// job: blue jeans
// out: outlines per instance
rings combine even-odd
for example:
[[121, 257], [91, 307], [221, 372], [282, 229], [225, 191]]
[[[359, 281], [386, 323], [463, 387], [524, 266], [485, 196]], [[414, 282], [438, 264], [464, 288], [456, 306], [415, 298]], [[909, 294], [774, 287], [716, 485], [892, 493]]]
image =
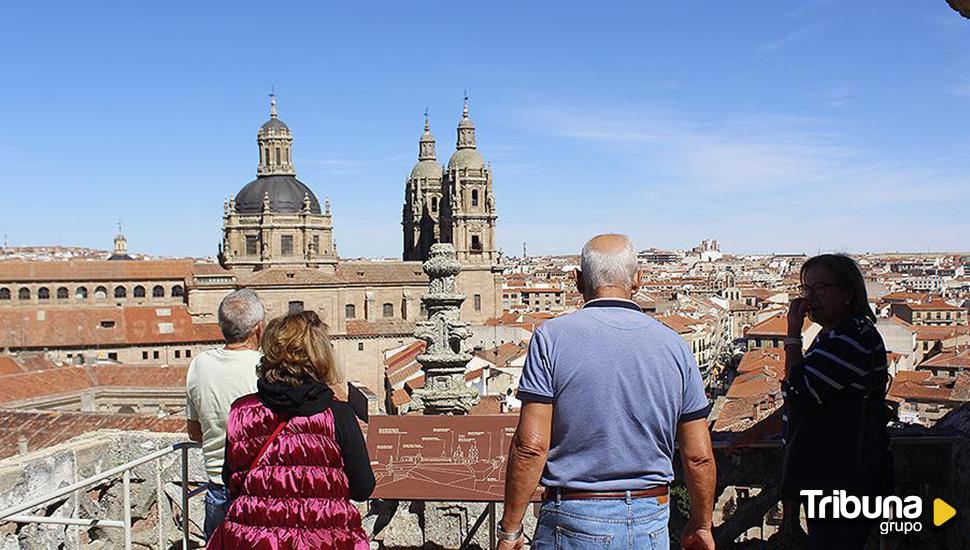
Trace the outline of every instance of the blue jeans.
[[205, 510], [204, 533], [207, 542], [212, 534], [223, 521], [230, 505], [230, 501], [228, 489], [224, 486], [210, 482], [207, 485], [207, 491], [205, 495]]
[[612, 548], [610, 549], [669, 550], [668, 524], [669, 518], [669, 496], [656, 497], [630, 498], [628, 494], [626, 499], [606, 500], [566, 500], [548, 499], [543, 502], [532, 547], [535, 550]]

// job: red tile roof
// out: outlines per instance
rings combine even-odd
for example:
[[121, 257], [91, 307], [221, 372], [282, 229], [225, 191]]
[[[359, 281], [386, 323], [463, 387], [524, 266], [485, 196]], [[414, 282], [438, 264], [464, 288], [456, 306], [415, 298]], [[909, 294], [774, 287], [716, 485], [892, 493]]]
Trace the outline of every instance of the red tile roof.
[[188, 260], [99, 261], [71, 260], [67, 261], [12, 261], [0, 262], [0, 283], [34, 283], [70, 281], [124, 281], [147, 280], [185, 280], [191, 275], [193, 262]]
[[157, 307], [131, 306], [125, 307], [50, 308], [39, 307], [0, 309], [0, 326], [5, 327], [0, 333], [0, 348], [5, 347], [12, 349], [111, 346], [178, 343], [205, 343], [222, 341], [221, 331], [216, 323], [194, 323], [185, 306]]
[[66, 441], [74, 437], [102, 429], [115, 429], [129, 431], [139, 430], [161, 433], [183, 433], [185, 428], [185, 417], [178, 416], [159, 418], [152, 415], [93, 413], [50, 411], [28, 411], [0, 410], [0, 459], [11, 457], [18, 453], [20, 439], [26, 439], [28, 451], [49, 447]]
[[[746, 338], [757, 337], [768, 337], [781, 338], [787, 336], [787, 314], [781, 313], [756, 324], [750, 328], [746, 334]], [[807, 318], [803, 320], [802, 334], [811, 326], [812, 321]]]
[[0, 403], [10, 403], [52, 396], [69, 395], [98, 388], [111, 387], [166, 389], [177, 391], [184, 391], [187, 366], [163, 366], [97, 365], [92, 367], [74, 366], [66, 366], [41, 371], [12, 374], [0, 377], [0, 382], [6, 390], [0, 394]]

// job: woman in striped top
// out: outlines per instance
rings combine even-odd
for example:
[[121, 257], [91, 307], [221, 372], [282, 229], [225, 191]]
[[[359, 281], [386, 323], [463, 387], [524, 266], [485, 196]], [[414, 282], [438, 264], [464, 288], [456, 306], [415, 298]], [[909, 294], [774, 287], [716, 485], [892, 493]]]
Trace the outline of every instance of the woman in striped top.
[[[782, 387], [785, 397], [785, 456], [781, 487], [782, 498], [801, 501], [800, 490], [822, 490], [826, 496], [839, 489], [855, 497], [886, 495], [892, 492], [892, 466], [887, 429], [890, 414], [885, 402], [888, 382], [886, 349], [875, 325], [875, 317], [869, 306], [863, 275], [854, 261], [847, 256], [826, 254], [810, 258], [801, 268], [800, 298], [793, 300], [788, 313], [788, 335], [785, 339], [786, 377]], [[809, 518], [809, 548], [862, 548], [874, 524], [872, 520], [818, 519]], [[822, 330], [806, 352], [802, 352], [801, 333], [805, 316], [822, 326]]]

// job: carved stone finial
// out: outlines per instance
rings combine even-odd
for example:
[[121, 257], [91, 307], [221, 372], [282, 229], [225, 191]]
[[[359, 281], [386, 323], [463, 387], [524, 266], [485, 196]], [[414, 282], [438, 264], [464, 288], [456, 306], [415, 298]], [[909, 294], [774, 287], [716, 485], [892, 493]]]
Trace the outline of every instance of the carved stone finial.
[[268, 191], [264, 193], [262, 204], [262, 209], [264, 213], [269, 212], [271, 207], [271, 203]]
[[308, 191], [307, 193], [306, 191], [303, 200], [303, 212], [306, 213], [310, 212], [311, 208], [311, 202]]
[[468, 324], [460, 319], [460, 307], [466, 297], [455, 290], [455, 278], [461, 270], [453, 244], [438, 243], [431, 246], [429, 258], [422, 267], [429, 278], [429, 292], [421, 298], [428, 313], [428, 320], [417, 322], [414, 336], [426, 342], [425, 352], [416, 358], [425, 374], [425, 387], [415, 391], [412, 397], [412, 410], [418, 410], [425, 414], [466, 414], [480, 399], [478, 391], [465, 385], [465, 370], [472, 357], [463, 341], [473, 334]]
[[325, 202], [324, 203], [325, 207], [324, 212], [327, 216], [331, 214], [331, 202], [329, 198], [325, 198]]

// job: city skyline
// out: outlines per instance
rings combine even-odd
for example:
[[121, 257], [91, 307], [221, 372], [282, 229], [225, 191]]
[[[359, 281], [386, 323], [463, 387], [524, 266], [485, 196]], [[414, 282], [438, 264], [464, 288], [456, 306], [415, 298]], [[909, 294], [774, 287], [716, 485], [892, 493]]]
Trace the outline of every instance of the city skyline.
[[552, 14], [527, 6], [418, 13], [393, 5], [353, 32], [338, 21], [362, 17], [353, 7], [299, 7], [282, 15], [284, 40], [270, 49], [259, 10], [201, 6], [191, 20], [148, 8], [115, 9], [66, 5], [54, 16], [15, 5], [0, 42], [24, 53], [8, 61], [17, 84], [0, 89], [10, 131], [0, 138], [0, 162], [8, 208], [0, 227], [13, 245], [109, 246], [118, 220], [123, 221], [132, 251], [165, 256], [213, 256], [220, 239], [222, 201], [254, 176], [258, 157], [253, 136], [268, 114], [266, 94], [275, 86], [281, 116], [293, 129], [296, 172], [320, 197], [333, 200], [335, 236], [343, 257], [398, 257], [405, 179], [416, 159], [424, 109], [429, 108], [440, 161], [452, 152], [466, 86], [482, 153], [494, 166], [498, 216], [497, 242], [507, 255], [517, 255], [525, 241], [533, 254], [575, 254], [588, 236], [608, 230], [629, 233], [639, 248], [688, 248], [706, 238], [717, 238], [732, 253], [950, 251], [967, 250], [970, 160], [961, 146], [970, 92], [967, 26], [945, 3], [871, 7], [817, 1], [784, 8], [768, 3], [744, 7], [714, 6], [701, 15], [671, 6], [586, 14], [568, 6]]

